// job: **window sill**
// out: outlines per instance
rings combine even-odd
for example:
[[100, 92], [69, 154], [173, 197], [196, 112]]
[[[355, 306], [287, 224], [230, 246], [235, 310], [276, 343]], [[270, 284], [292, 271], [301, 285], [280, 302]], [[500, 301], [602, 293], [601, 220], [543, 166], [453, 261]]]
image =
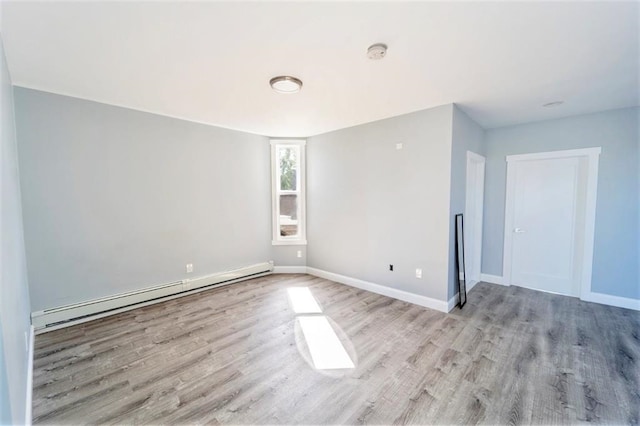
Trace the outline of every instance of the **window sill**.
[[307, 241], [305, 240], [289, 240], [291, 241], [283, 240], [272, 240], [272, 244], [273, 246], [286, 245], [307, 245]]

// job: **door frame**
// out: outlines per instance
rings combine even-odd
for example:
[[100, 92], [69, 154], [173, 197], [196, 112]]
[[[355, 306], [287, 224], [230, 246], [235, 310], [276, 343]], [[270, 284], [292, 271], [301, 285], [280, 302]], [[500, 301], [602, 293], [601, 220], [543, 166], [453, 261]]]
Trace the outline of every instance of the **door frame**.
[[504, 230], [503, 263], [503, 279], [505, 285], [511, 285], [512, 266], [513, 222], [515, 195], [515, 175], [518, 164], [525, 161], [568, 158], [587, 159], [586, 176], [585, 217], [583, 230], [584, 238], [582, 247], [574, 247], [574, 251], [582, 249], [582, 264], [580, 268], [580, 299], [587, 299], [591, 291], [592, 268], [595, 224], [599, 158], [601, 147], [544, 152], [506, 156], [507, 166]]
[[[470, 274], [465, 270], [465, 280], [468, 282], [467, 289], [473, 287], [476, 283], [481, 281], [482, 244], [483, 224], [484, 194], [485, 169], [486, 161], [485, 157], [471, 151], [467, 151], [465, 193], [465, 220], [467, 224], [473, 223], [474, 232], [473, 235], [474, 241], [465, 241], [465, 248], [469, 256], [465, 255], [465, 259], [472, 259], [471, 264], [475, 266], [474, 274]], [[475, 215], [471, 215], [470, 209], [471, 197], [475, 197]], [[470, 176], [473, 172], [475, 175], [473, 181]], [[470, 262], [465, 262], [465, 269], [467, 265]], [[464, 235], [470, 235], [466, 231]]]

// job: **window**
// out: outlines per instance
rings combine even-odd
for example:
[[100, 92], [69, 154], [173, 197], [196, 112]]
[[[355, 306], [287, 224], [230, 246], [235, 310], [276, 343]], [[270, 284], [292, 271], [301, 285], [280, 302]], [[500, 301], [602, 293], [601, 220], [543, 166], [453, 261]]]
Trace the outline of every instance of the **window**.
[[272, 176], [272, 189], [273, 245], [299, 244], [306, 244], [305, 215], [305, 140], [271, 140]]

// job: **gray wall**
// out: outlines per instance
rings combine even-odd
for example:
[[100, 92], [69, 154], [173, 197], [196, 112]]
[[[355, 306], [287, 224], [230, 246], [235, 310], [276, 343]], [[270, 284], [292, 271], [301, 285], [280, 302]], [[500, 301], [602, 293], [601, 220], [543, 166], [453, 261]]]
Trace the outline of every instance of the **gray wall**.
[[[451, 156], [452, 104], [337, 131], [310, 138], [307, 144], [307, 172], [308, 266], [441, 300], [447, 301], [449, 225], [449, 192]], [[423, 278], [418, 280], [415, 276], [415, 268], [423, 268]], [[405, 144], [403, 150], [396, 150], [396, 142]], [[394, 264], [394, 273], [388, 270], [389, 264]]]
[[3, 325], [1, 321], [1, 315], [0, 318], [0, 425], [7, 425], [12, 424], [11, 398], [9, 394], [9, 385], [7, 373], [7, 367], [4, 353], [5, 349], [3, 333]]
[[486, 131], [486, 172], [483, 251], [483, 273], [502, 276], [506, 171], [505, 156], [509, 155], [601, 146], [596, 215], [592, 286], [592, 291], [621, 297], [640, 298], [639, 269], [639, 195], [640, 189], [638, 108], [629, 108], [490, 130]]
[[[280, 246], [273, 246], [271, 258], [276, 266], [306, 266], [307, 262], [307, 245], [282, 245]], [[297, 251], [301, 251], [302, 258], [297, 258]], [[271, 211], [268, 211], [264, 214], [271, 215]]]
[[29, 296], [25, 256], [18, 165], [18, 159], [14, 115], [13, 91], [4, 53], [4, 49], [0, 38], [0, 117], [1, 129], [0, 174], [1, 178], [0, 191], [0, 314], [0, 424], [24, 424], [28, 358], [27, 340], [30, 328], [30, 317]]
[[[270, 150], [268, 138], [28, 89], [16, 88], [15, 92], [27, 256], [32, 310], [39, 310], [134, 290], [154, 285], [231, 269], [270, 260], [274, 251], [271, 246]], [[194, 274], [185, 274], [186, 263], [194, 263]]]
[[448, 286], [448, 298], [453, 297], [458, 291], [458, 282], [456, 278], [455, 247], [455, 214], [464, 213], [466, 196], [466, 174], [467, 150], [484, 156], [484, 130], [455, 105], [453, 111], [452, 149], [451, 168], [451, 189], [449, 239], [449, 263]]

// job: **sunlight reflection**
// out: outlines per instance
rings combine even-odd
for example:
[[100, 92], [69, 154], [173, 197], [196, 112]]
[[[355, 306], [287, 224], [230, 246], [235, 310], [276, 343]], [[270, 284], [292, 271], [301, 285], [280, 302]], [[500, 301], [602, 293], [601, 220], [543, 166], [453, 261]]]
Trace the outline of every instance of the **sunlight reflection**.
[[300, 316], [298, 320], [303, 332], [314, 365], [316, 369], [342, 369], [355, 368], [354, 364], [328, 320], [325, 316]]
[[308, 287], [293, 287], [287, 289], [293, 309], [296, 314], [305, 314], [322, 313], [322, 310], [313, 296]]

